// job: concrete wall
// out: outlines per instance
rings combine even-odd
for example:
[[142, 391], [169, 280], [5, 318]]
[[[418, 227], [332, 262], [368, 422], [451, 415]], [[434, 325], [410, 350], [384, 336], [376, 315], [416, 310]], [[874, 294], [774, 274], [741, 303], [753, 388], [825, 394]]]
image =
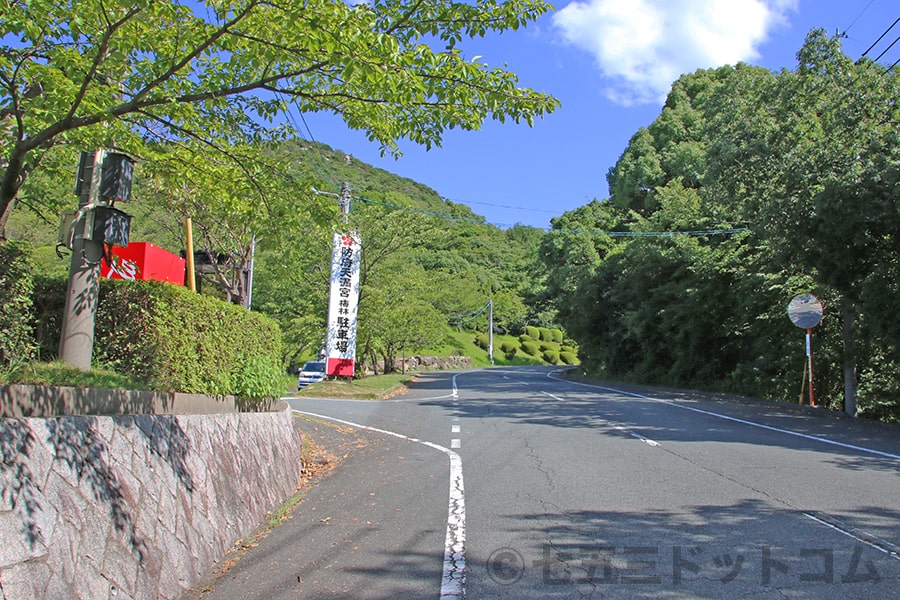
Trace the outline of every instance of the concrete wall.
[[0, 595], [3, 600], [58, 598], [175, 599], [201, 580], [237, 540], [246, 536], [265, 520], [267, 514], [295, 492], [301, 473], [301, 438], [288, 408], [283, 402], [275, 412], [185, 415], [75, 416], [0, 419]]

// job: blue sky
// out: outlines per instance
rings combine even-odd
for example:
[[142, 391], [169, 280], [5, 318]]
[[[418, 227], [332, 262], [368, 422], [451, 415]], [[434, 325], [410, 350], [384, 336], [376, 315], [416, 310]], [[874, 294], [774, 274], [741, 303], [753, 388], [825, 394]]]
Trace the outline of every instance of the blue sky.
[[[533, 126], [488, 121], [480, 131], [447, 133], [442, 147], [428, 151], [411, 143], [401, 143], [402, 157], [380, 157], [379, 148], [359, 132], [349, 131], [337, 117], [321, 114], [305, 115], [311, 136], [362, 161], [427, 185], [449, 200], [467, 205], [489, 222], [504, 228], [518, 223], [548, 229], [551, 218], [607, 195], [606, 171], [615, 164], [634, 132], [656, 119], [670, 85], [681, 73], [743, 61], [775, 70], [796, 68], [796, 55], [809, 29], [821, 27], [831, 34], [847, 32], [842, 42], [845, 53], [857, 59], [900, 17], [899, 0], [580, 0], [555, 3], [557, 10], [523, 30], [461, 44], [466, 57], [481, 55], [490, 66], [506, 66], [520, 77], [520, 85], [557, 96], [563, 106]], [[899, 22], [868, 55], [873, 58], [884, 52], [880, 62], [888, 67], [900, 59], [900, 41], [888, 48], [900, 35]]]

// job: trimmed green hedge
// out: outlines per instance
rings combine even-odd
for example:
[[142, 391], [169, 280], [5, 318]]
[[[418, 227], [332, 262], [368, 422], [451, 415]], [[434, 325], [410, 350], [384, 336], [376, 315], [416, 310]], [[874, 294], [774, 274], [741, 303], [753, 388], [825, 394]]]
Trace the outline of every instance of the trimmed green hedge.
[[179, 286], [158, 282], [130, 282], [107, 280], [102, 284], [95, 336], [95, 356], [98, 363], [108, 364], [118, 371], [130, 373], [152, 384], [157, 389], [219, 395], [232, 394], [246, 399], [277, 396], [282, 341], [280, 329], [273, 319], [212, 297], [197, 294]]
[[[241, 399], [255, 400], [277, 396], [281, 391], [281, 331], [273, 319], [212, 297], [191, 292], [185, 288], [161, 282], [102, 280], [95, 329], [93, 362], [147, 383], [148, 389], [217, 395], [232, 394]], [[55, 358], [60, 338], [60, 319], [64, 306], [66, 280], [46, 280], [37, 281], [35, 309], [36, 331], [43, 361]]]
[[555, 343], [559, 344], [563, 343], [564, 335], [561, 329], [550, 329], [551, 337], [551, 341], [555, 342]]
[[32, 310], [33, 282], [29, 262], [25, 251], [16, 244], [9, 242], [0, 244], [0, 370], [8, 371], [20, 364], [31, 360], [35, 354], [35, 345], [32, 325], [29, 320]]
[[577, 355], [573, 352], [560, 352], [559, 357], [562, 362], [567, 365], [572, 365], [577, 363]]
[[525, 333], [530, 339], [537, 340], [540, 336], [540, 332], [538, 327], [534, 326], [525, 326]]
[[534, 342], [522, 342], [521, 347], [522, 351], [529, 355], [534, 356], [538, 354], [539, 350], [538, 345]]
[[518, 350], [518, 346], [515, 342], [508, 340], [504, 340], [500, 345], [500, 350], [505, 353], [510, 353], [510, 352], [514, 353]]
[[559, 353], [555, 351], [551, 350], [543, 351], [542, 358], [545, 362], [555, 365], [559, 363]]
[[512, 360], [517, 353], [519, 348], [519, 344], [513, 341], [509, 340], [504, 340], [500, 345], [500, 349], [504, 354], [505, 358], [508, 360]]
[[490, 342], [489, 338], [490, 337], [486, 334], [481, 333], [475, 336], [474, 342], [477, 346], [485, 350], [487, 350]]
[[45, 362], [49, 362], [58, 358], [63, 313], [65, 309], [65, 297], [67, 281], [61, 278], [50, 278], [42, 276], [36, 276], [34, 280], [34, 286], [32, 316], [34, 336], [38, 349], [38, 360]]

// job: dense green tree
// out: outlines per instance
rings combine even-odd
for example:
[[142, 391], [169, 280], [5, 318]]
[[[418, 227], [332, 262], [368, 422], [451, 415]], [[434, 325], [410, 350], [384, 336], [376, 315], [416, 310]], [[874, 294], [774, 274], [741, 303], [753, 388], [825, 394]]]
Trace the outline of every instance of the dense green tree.
[[[545, 274], [542, 292], [535, 300], [539, 306], [551, 307], [556, 319], [567, 331], [574, 332], [586, 331], [595, 317], [592, 307], [596, 299], [591, 281], [600, 265], [615, 248], [617, 240], [608, 233], [623, 230], [628, 214], [608, 201], [594, 201], [551, 220], [552, 228], [545, 236], [540, 247], [540, 258]], [[590, 340], [576, 335], [584, 349], [591, 348]]]
[[[613, 196], [607, 204], [620, 211], [620, 223], [638, 238], [619, 238], [603, 253], [585, 236], [551, 232], [542, 246], [547, 274], [547, 291], [560, 307], [560, 319], [581, 343], [582, 360], [600, 372], [641, 381], [712, 387], [786, 399], [796, 394], [803, 360], [799, 332], [788, 323], [784, 310], [789, 300], [800, 292], [814, 291], [826, 302], [826, 320], [815, 330], [817, 397], [835, 408], [843, 395], [852, 414], [857, 362], [865, 413], [884, 416], [900, 405], [889, 383], [898, 379], [898, 326], [890, 300], [897, 287], [900, 213], [897, 209], [900, 156], [897, 76], [866, 59], [856, 64], [841, 53], [838, 41], [814, 30], [800, 51], [798, 70], [775, 73], [742, 64], [685, 75], [676, 82], [658, 119], [637, 133], [608, 177]], [[565, 312], [569, 299], [579, 310]], [[725, 230], [731, 234], [701, 233], [707, 230]], [[577, 221], [578, 210], [565, 216]]]
[[413, 352], [437, 345], [442, 339], [446, 316], [438, 311], [429, 300], [432, 291], [430, 278], [423, 268], [414, 265], [406, 264], [401, 265], [393, 264], [393, 268], [384, 268], [370, 276], [365, 301], [360, 306], [360, 311], [357, 353], [365, 360], [377, 354], [382, 359], [385, 372], [392, 372], [395, 359], [407, 352]]
[[798, 55], [799, 65], [796, 72], [782, 72], [772, 86], [759, 96], [763, 103], [741, 110], [742, 121], [734, 122], [734, 112], [724, 110], [718, 123], [721, 137], [714, 152], [718, 161], [717, 183], [734, 195], [753, 199], [744, 202], [746, 218], [775, 251], [780, 262], [813, 275], [818, 283], [837, 291], [843, 334], [844, 397], [847, 411], [854, 414], [856, 407], [859, 315], [890, 341], [895, 360], [900, 358], [900, 332], [894, 310], [886, 308], [882, 300], [886, 291], [896, 290], [897, 259], [900, 248], [900, 214], [897, 202], [900, 178], [900, 136], [896, 127], [900, 114], [896, 100], [900, 94], [897, 76], [867, 59], [855, 63], [842, 53], [838, 39], [830, 38], [821, 30], [811, 32]]
[[[364, 131], [388, 151], [397, 151], [397, 140], [405, 138], [426, 146], [439, 145], [447, 128], [478, 129], [486, 118], [530, 122], [557, 107], [556, 99], [519, 86], [515, 74], [467, 59], [455, 45], [464, 39], [525, 26], [551, 8], [541, 0], [525, 0], [464, 2], [379, 0], [369, 3], [348, 3], [337, 0], [274, 4], [257, 0], [195, 3], [142, 1], [115, 5], [95, 0], [73, 3], [50, 0], [4, 3], [0, 52], [0, 102], [4, 135], [0, 136], [0, 239], [6, 239], [5, 227], [20, 187], [53, 148], [64, 143], [83, 150], [111, 146], [141, 159], [146, 155], [148, 143], [185, 142], [209, 157], [227, 155], [228, 146], [279, 135], [267, 127], [292, 101], [301, 112], [327, 111], [340, 114], [349, 126]], [[279, 23], [277, 40], [271, 34], [272, 23]]]

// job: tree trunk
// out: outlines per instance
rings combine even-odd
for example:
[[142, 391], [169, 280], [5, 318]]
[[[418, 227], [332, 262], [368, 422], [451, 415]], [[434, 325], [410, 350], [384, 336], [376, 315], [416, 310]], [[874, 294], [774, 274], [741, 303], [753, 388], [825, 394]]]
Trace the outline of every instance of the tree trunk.
[[18, 192], [28, 174], [23, 156], [17, 150], [13, 150], [8, 160], [0, 162], [5, 162], [5, 171], [0, 181], [0, 241], [6, 241], [6, 226], [15, 203]]
[[850, 299], [843, 299], [842, 306], [843, 368], [844, 390], [844, 410], [848, 415], [856, 416], [857, 381], [856, 350], [855, 304]]
[[6, 230], [6, 226], [11, 212], [14, 206], [15, 200], [10, 200], [5, 206], [5, 207], [0, 215], [0, 242], [4, 242], [7, 241]]

